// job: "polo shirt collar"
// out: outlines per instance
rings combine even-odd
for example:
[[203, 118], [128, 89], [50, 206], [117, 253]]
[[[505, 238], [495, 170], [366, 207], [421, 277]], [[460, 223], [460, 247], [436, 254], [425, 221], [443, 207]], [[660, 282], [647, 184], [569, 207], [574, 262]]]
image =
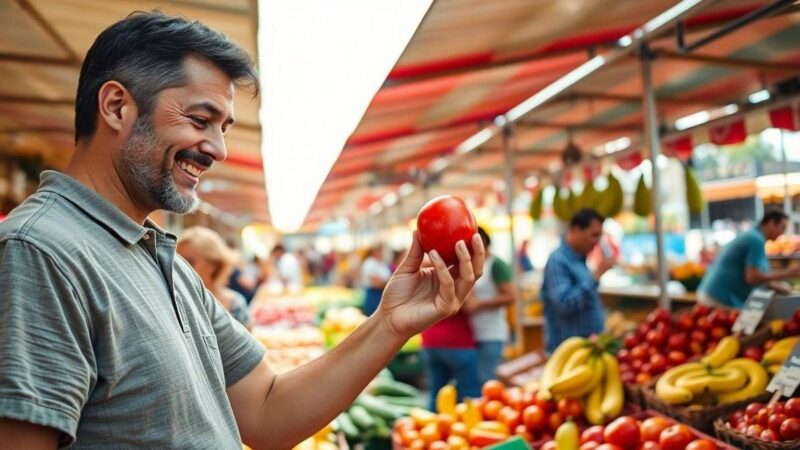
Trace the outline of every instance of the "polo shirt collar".
[[148, 228], [152, 228], [161, 234], [167, 234], [148, 219], [146, 223], [147, 227], [138, 224], [107, 200], [97, 193], [68, 175], [56, 171], [46, 170], [41, 173], [39, 190], [54, 193], [66, 199], [82, 210], [91, 218], [104, 226], [121, 241], [127, 245], [133, 245], [140, 241], [147, 232]]
[[564, 240], [563, 242], [562, 240], [562, 246], [569, 257], [576, 260], [582, 261], [586, 261], [586, 257], [582, 255], [577, 252]]

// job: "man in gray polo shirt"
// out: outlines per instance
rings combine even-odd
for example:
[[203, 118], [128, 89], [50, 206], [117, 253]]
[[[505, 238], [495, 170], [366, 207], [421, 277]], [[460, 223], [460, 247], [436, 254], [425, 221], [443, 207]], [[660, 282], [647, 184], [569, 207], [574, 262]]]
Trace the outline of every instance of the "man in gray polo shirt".
[[76, 148], [66, 172], [43, 172], [39, 190], [0, 223], [0, 450], [35, 448], [131, 448], [240, 449], [242, 441], [255, 448], [287, 449], [328, 423], [349, 404], [410, 336], [458, 310], [483, 267], [484, 253], [480, 238], [456, 245], [460, 263], [449, 270], [435, 251], [429, 254], [433, 267], [421, 268], [424, 254], [415, 234], [409, 254], [387, 286], [379, 310], [335, 350], [297, 370], [277, 377], [267, 365], [262, 347], [212, 297], [190, 266], [175, 254], [176, 238], [146, 219], [157, 208], [185, 214], [198, 206], [195, 188], [203, 173], [226, 156], [223, 133], [233, 122], [233, 86], [248, 82], [257, 89], [257, 76], [246, 53], [219, 34], [198, 23], [157, 13], [136, 13], [110, 27], [99, 36], [85, 58], [80, 77], [76, 105]]

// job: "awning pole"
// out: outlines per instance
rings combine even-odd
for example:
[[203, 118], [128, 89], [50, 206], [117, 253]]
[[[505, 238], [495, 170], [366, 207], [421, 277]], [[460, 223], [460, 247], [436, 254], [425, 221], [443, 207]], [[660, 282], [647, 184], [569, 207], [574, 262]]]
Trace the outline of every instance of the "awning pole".
[[652, 196], [657, 253], [657, 279], [660, 291], [659, 306], [670, 310], [670, 299], [667, 293], [666, 287], [668, 276], [663, 233], [662, 215], [661, 210], [662, 198], [660, 172], [658, 161], [661, 153], [655, 94], [652, 81], [652, 64], [654, 57], [648, 46], [642, 45], [640, 55], [643, 90], [643, 105], [645, 116], [645, 130], [652, 170]]
[[791, 199], [788, 174], [789, 171], [788, 166], [788, 160], [785, 141], [785, 132], [783, 129], [779, 129], [782, 155], [782, 164], [784, 180], [784, 192], [783, 207], [784, 211], [789, 217], [789, 225], [786, 234], [792, 235], [795, 234], [795, 219], [792, 206], [792, 199]]
[[[509, 222], [510, 242], [510, 258], [509, 263], [513, 269], [511, 283], [519, 293], [518, 278], [519, 269], [516, 255], [515, 230], [513, 212], [514, 193], [513, 167], [514, 167], [512, 147], [512, 136], [513, 132], [510, 124], [505, 124], [503, 128], [503, 140], [504, 168], [506, 191], [506, 210]], [[516, 342], [515, 347], [521, 352], [523, 348], [522, 325], [522, 320], [524, 316], [524, 307], [522, 299], [517, 297], [515, 306], [516, 310], [514, 325]]]

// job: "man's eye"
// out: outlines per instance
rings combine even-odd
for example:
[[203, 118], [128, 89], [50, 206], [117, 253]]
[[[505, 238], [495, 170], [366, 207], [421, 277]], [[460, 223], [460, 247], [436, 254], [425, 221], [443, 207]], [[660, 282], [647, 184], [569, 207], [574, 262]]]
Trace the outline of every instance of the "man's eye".
[[190, 116], [190, 118], [194, 123], [196, 125], [201, 128], [205, 128], [208, 126], [209, 122], [204, 118], [197, 116]]

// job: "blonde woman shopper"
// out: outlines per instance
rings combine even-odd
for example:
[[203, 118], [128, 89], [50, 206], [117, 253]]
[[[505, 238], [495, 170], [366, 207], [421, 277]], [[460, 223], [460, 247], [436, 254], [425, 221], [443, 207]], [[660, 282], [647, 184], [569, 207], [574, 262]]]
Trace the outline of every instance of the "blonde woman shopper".
[[217, 233], [210, 229], [202, 227], [192, 227], [185, 230], [178, 241], [177, 251], [197, 272], [206, 287], [223, 307], [231, 314], [233, 318], [249, 329], [250, 325], [250, 316], [245, 298], [239, 293], [227, 287], [228, 280], [237, 260], [237, 256], [227, 245]]

